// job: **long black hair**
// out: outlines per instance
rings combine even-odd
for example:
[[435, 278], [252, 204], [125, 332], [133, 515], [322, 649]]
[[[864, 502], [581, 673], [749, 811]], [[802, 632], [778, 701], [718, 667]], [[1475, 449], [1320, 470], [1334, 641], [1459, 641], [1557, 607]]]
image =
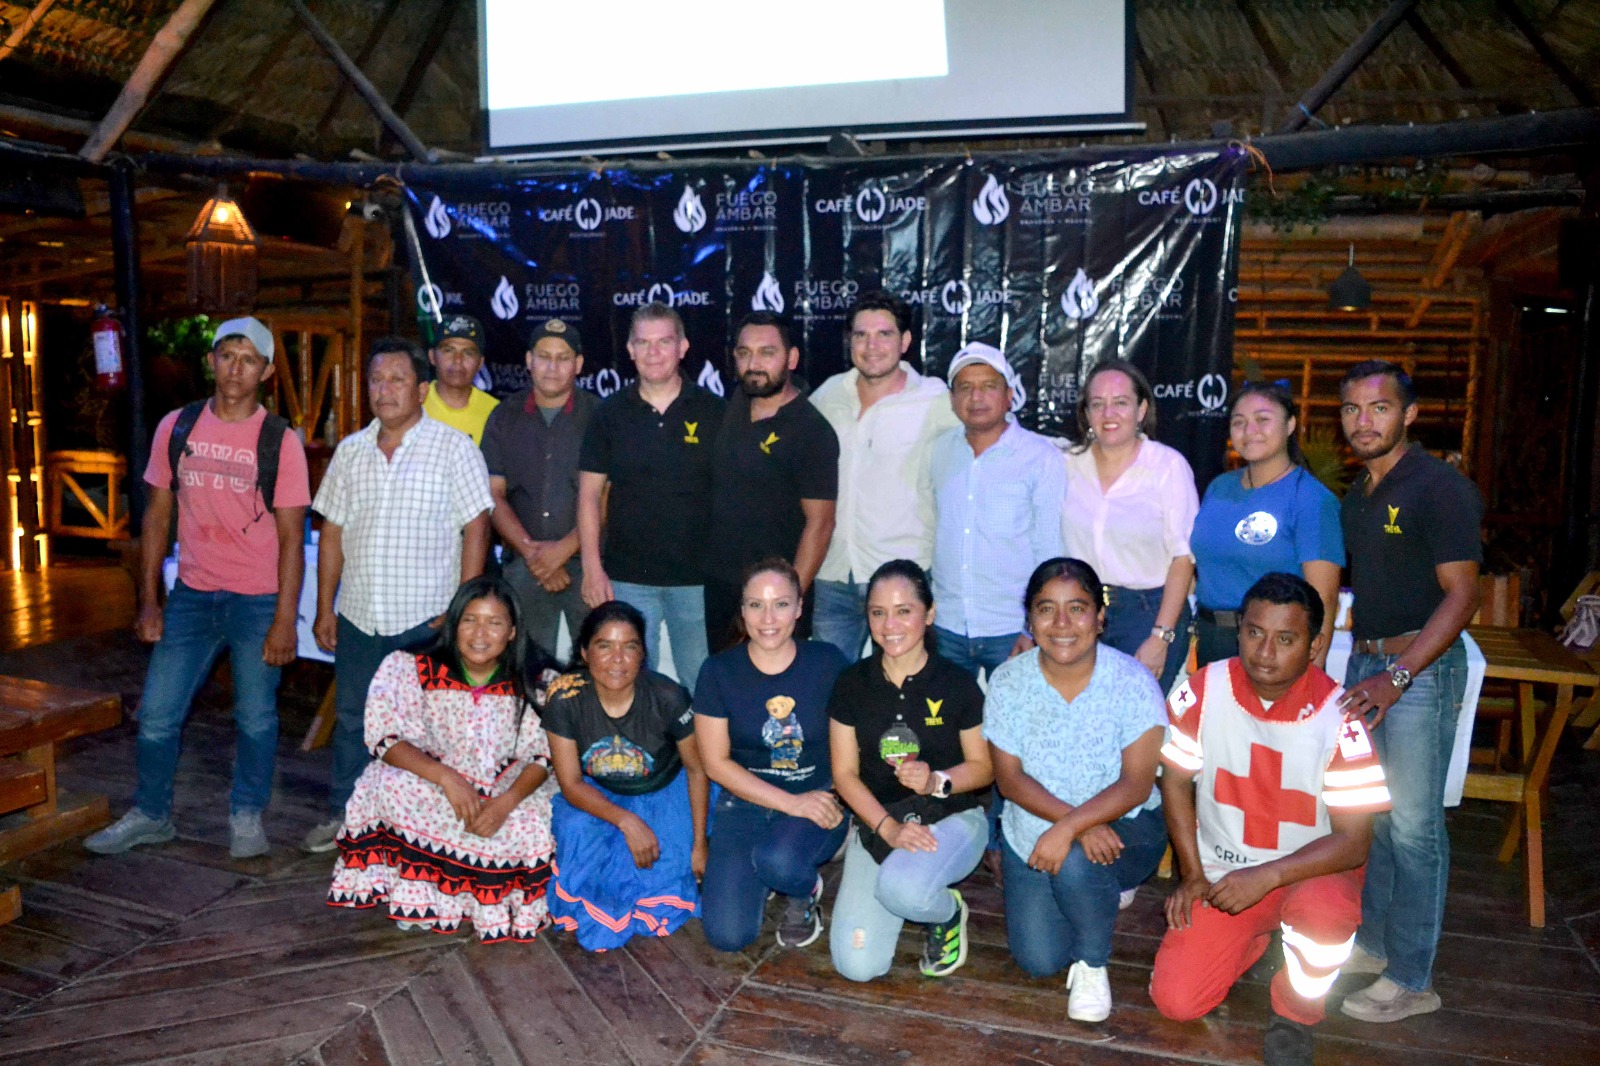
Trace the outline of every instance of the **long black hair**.
[[1286, 422], [1293, 419], [1296, 424], [1295, 429], [1289, 432], [1287, 438], [1287, 450], [1291, 462], [1298, 466], [1305, 466], [1304, 456], [1298, 440], [1299, 430], [1298, 408], [1286, 384], [1281, 382], [1246, 381], [1237, 388], [1229, 404], [1229, 415], [1230, 423], [1239, 403], [1248, 396], [1258, 395], [1277, 405], [1284, 413]]
[[580, 625], [578, 633], [574, 637], [570, 660], [567, 668], [569, 672], [578, 672], [586, 670], [587, 664], [584, 653], [603, 627], [611, 622], [620, 622], [631, 626], [639, 638], [642, 659], [648, 659], [648, 639], [646, 635], [646, 625], [642, 612], [632, 605], [619, 600], [609, 600], [591, 610]]
[[[869, 578], [865, 597], [869, 602], [873, 590], [878, 584], [886, 580], [901, 579], [910, 584], [917, 599], [926, 610], [933, 610], [934, 600], [930, 580], [924, 568], [913, 560], [903, 559], [892, 559], [880, 565]], [[935, 632], [931, 623], [924, 632], [923, 647], [931, 653], [936, 650]]]
[[1058, 578], [1063, 578], [1077, 582], [1084, 590], [1099, 611], [1106, 606], [1103, 583], [1091, 565], [1081, 559], [1065, 557], [1056, 557], [1040, 563], [1030, 577], [1023, 598], [1025, 618], [1030, 614], [1034, 600], [1049, 582]]
[[[552, 660], [543, 649], [531, 644], [524, 631], [520, 606], [512, 587], [500, 576], [482, 575], [465, 582], [458, 588], [446, 610], [440, 630], [432, 645], [423, 652], [442, 665], [465, 674], [460, 659], [456, 632], [470, 603], [487, 598], [497, 600], [506, 608], [515, 632], [500, 660], [498, 671], [502, 681], [512, 689], [518, 708], [513, 740], [513, 751], [519, 736], [524, 712], [534, 702], [530, 692], [538, 685], [537, 677]], [[535, 679], [530, 683], [530, 668]]]

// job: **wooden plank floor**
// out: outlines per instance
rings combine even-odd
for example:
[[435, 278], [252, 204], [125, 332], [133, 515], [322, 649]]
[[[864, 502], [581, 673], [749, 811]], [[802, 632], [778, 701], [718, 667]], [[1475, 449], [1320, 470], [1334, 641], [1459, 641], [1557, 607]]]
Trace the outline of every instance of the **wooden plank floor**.
[[[832, 974], [824, 938], [807, 950], [782, 952], [767, 938], [741, 956], [713, 952], [693, 921], [676, 935], [596, 956], [561, 934], [531, 944], [483, 946], [466, 937], [400, 932], [376, 913], [331, 909], [323, 903], [332, 858], [301, 856], [292, 844], [319, 817], [327, 754], [301, 755], [294, 747], [326, 680], [326, 667], [300, 666], [287, 675], [278, 790], [265, 824], [276, 847], [268, 857], [235, 863], [225, 853], [231, 747], [224, 676], [204, 688], [186, 739], [175, 808], [179, 840], [118, 858], [94, 857], [72, 842], [0, 870], [23, 888], [24, 916], [0, 931], [0, 1061], [33, 1063], [402, 1064], [447, 1063], [751, 1064], [919, 1062], [960, 1066], [1257, 1062], [1268, 1013], [1273, 951], [1210, 1018], [1180, 1026], [1158, 1017], [1144, 992], [1161, 929], [1162, 883], [1148, 884], [1118, 923], [1112, 971], [1116, 1010], [1104, 1026], [1068, 1022], [1060, 979], [1029, 980], [1009, 961], [996, 888], [981, 874], [968, 883], [973, 943], [968, 966], [946, 981], [925, 980], [914, 971], [915, 937], [908, 932], [889, 978], [855, 986]], [[1594, 847], [1600, 804], [1600, 756], [1570, 746], [1557, 763], [1548, 849], [1551, 926], [1528, 928], [1518, 865], [1493, 861], [1504, 819], [1499, 807], [1471, 802], [1450, 815], [1455, 857], [1437, 980], [1445, 1009], [1392, 1027], [1364, 1026], [1335, 1014], [1318, 1034], [1320, 1064], [1510, 1063], [1561, 1065], [1600, 1062], [1600, 848]], [[62, 636], [72, 625], [50, 625], [51, 642], [0, 656], [0, 672], [115, 688], [136, 700], [147, 653], [120, 632]], [[107, 792], [119, 812], [132, 794], [132, 724], [73, 744], [61, 763], [66, 787]], [[1336, 1000], [1367, 979], [1348, 977], [1334, 990]]]

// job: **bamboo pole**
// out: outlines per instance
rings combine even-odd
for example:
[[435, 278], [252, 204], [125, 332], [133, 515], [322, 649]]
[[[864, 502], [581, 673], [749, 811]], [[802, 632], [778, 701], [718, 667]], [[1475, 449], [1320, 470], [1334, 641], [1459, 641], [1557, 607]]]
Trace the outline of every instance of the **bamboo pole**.
[[[342, 357], [349, 367], [358, 367], [362, 363], [363, 341], [365, 242], [367, 224], [360, 215], [352, 215], [354, 221], [350, 250], [349, 343]], [[359, 396], [353, 387], [348, 390], [349, 413], [340, 410], [337, 431], [341, 437], [359, 427]]]
[[78, 154], [81, 158], [96, 163], [102, 162], [142, 109], [215, 0], [184, 0], [162, 28], [158, 31], [112, 107]]
[[56, 0], [40, 0], [36, 5], [15, 28], [0, 48], [0, 61], [3, 61], [13, 53], [39, 23], [54, 4]]

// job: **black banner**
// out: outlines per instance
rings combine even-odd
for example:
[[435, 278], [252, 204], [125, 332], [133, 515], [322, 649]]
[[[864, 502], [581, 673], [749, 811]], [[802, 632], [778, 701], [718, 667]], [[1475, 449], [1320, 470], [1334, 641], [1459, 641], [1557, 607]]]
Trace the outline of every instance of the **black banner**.
[[858, 295], [881, 286], [913, 304], [917, 349], [925, 371], [939, 375], [960, 345], [981, 340], [1004, 350], [1024, 384], [1016, 409], [1023, 424], [1050, 435], [1076, 437], [1074, 407], [1084, 374], [1104, 357], [1128, 358], [1149, 376], [1158, 398], [1159, 438], [1186, 453], [1202, 487], [1223, 463], [1246, 159], [1233, 150], [1084, 165], [1044, 155], [962, 159], [790, 159], [765, 163], [648, 164], [627, 168], [564, 172], [538, 170], [408, 187], [421, 259], [416, 272], [419, 319], [462, 311], [486, 323], [492, 391], [502, 396], [528, 385], [523, 356], [532, 326], [552, 316], [578, 324], [586, 341], [582, 386], [607, 396], [633, 377], [624, 344], [632, 310], [656, 298], [682, 314], [691, 346], [685, 370], [713, 391], [726, 392], [733, 379], [729, 356], [736, 322], [752, 308], [776, 311], [796, 323], [803, 373], [813, 385], [848, 367], [845, 314]]

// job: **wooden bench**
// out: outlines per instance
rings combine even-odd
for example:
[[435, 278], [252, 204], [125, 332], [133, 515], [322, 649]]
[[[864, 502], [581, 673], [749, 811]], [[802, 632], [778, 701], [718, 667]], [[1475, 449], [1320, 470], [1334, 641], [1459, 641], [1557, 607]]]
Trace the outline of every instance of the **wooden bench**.
[[[56, 785], [55, 746], [65, 741], [113, 727], [122, 720], [121, 698], [118, 694], [72, 688], [0, 675], [0, 863], [9, 862], [102, 827], [111, 820], [105, 796], [63, 796]], [[17, 900], [14, 888], [0, 892], [0, 921], [16, 917]]]

